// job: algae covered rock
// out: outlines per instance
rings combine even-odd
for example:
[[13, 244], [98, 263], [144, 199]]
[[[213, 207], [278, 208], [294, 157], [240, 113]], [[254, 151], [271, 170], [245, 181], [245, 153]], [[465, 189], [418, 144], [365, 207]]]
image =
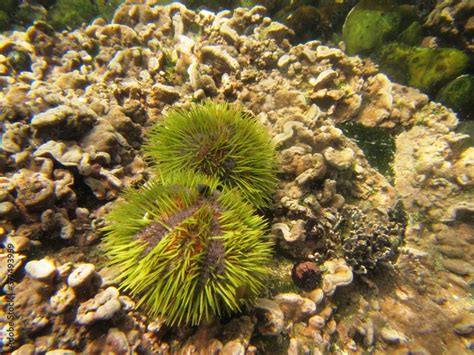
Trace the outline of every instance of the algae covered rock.
[[2, 11], [8, 14], [15, 8], [17, 4], [17, 0], [2, 0], [0, 3], [0, 11]]
[[373, 1], [367, 0], [361, 2], [356, 6], [352, 10], [347, 17], [343, 27], [343, 39], [346, 46], [346, 50], [349, 55], [362, 54], [368, 54], [388, 41], [393, 40], [398, 34], [403, 22], [402, 13], [395, 7], [383, 4], [381, 1]]
[[420, 44], [421, 41], [423, 37], [423, 32], [422, 27], [420, 23], [416, 21], [415, 21], [410, 25], [402, 32], [400, 34], [398, 37], [398, 41], [405, 44], [414, 46]]
[[319, 9], [313, 6], [303, 6], [289, 5], [278, 12], [275, 17], [279, 22], [283, 23], [294, 31], [297, 41], [307, 41], [318, 37], [321, 33], [320, 27], [321, 21], [321, 15]]
[[16, 0], [1, 0], [0, 3], [0, 31], [8, 30], [10, 27], [10, 14], [12, 14], [16, 6], [17, 5]]
[[422, 90], [428, 93], [432, 93], [451, 80], [466, 72], [469, 66], [469, 59], [468, 55], [458, 49], [450, 48], [435, 48], [411, 47], [404, 44], [396, 43], [392, 43], [383, 47], [378, 56], [378, 61], [382, 70], [386, 73], [394, 80], [399, 82]]
[[116, 9], [125, 1], [123, 0], [96, 0], [97, 8], [99, 15], [109, 21], [111, 20], [114, 14]]
[[73, 1], [67, 0], [58, 0], [54, 6], [50, 10], [48, 14], [48, 18], [51, 24], [57, 29], [74, 28], [79, 27], [82, 23], [91, 21], [94, 17], [98, 15], [98, 10], [96, 2], [93, 0], [77, 0]]
[[459, 113], [465, 118], [473, 119], [474, 105], [474, 75], [462, 75], [453, 80], [443, 87], [438, 93], [436, 97], [436, 100], [444, 104]]
[[9, 27], [9, 19], [8, 14], [4, 11], [0, 10], [0, 31], [3, 31], [8, 29]]

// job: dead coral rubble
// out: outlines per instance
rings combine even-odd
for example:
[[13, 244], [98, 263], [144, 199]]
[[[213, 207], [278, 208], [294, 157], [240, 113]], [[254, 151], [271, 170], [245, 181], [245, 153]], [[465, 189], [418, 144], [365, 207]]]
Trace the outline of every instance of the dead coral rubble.
[[[473, 275], [472, 260], [472, 199], [472, 149], [464, 149], [465, 137], [454, 132], [458, 121], [452, 112], [431, 102], [419, 91], [392, 83], [371, 62], [345, 55], [341, 50], [313, 41], [292, 47], [287, 39], [292, 30], [265, 17], [264, 7], [212, 13], [208, 11], [192, 12], [179, 3], [159, 7], [154, 0], [126, 1], [117, 11], [111, 24], [100, 19], [73, 32], [57, 32], [41, 21], [24, 31], [0, 36], [0, 128], [3, 134], [0, 154], [0, 218], [3, 222], [0, 278], [3, 287], [7, 281], [7, 245], [14, 245], [15, 306], [18, 317], [15, 339], [16, 353], [58, 351], [131, 353], [171, 353], [176, 351], [254, 353], [275, 345], [290, 353], [327, 352], [331, 349], [344, 352], [436, 352], [443, 343], [451, 353], [462, 353], [472, 345], [472, 319], [467, 316]], [[268, 129], [277, 148], [281, 168], [279, 188], [274, 197], [272, 228], [278, 245], [277, 253], [294, 259], [294, 281], [303, 290], [279, 291], [259, 300], [255, 308], [228, 320], [212, 320], [193, 330], [184, 325], [170, 330], [158, 319], [148, 319], [114, 283], [114, 270], [101, 269], [96, 245], [103, 216], [122, 188], [143, 182], [149, 175], [139, 150], [148, 127], [170, 108], [185, 107], [206, 97], [232, 102], [245, 108]], [[398, 128], [394, 184], [369, 164], [363, 151], [335, 125], [351, 119], [367, 127]], [[7, 58], [10, 52], [21, 51], [30, 65], [14, 66]], [[391, 216], [399, 199], [407, 213], [407, 221]], [[283, 269], [282, 279], [290, 280], [291, 266]], [[384, 278], [377, 275], [384, 263]]]

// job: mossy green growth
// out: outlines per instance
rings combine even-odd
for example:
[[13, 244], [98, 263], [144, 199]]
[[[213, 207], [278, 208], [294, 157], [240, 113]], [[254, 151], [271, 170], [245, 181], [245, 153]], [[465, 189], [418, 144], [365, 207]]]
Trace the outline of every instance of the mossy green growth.
[[111, 21], [117, 8], [125, 1], [123, 0], [95, 0], [97, 6], [98, 14], [102, 17], [108, 21]]
[[71, 29], [79, 27], [83, 23], [88, 23], [98, 15], [98, 10], [96, 2], [93, 0], [57, 0], [56, 4], [49, 9], [48, 14], [48, 21], [56, 30]]
[[1, 11], [0, 9], [0, 31], [5, 31], [9, 29], [10, 27], [10, 20], [8, 15], [5, 11]]
[[423, 32], [421, 24], [417, 21], [415, 21], [410, 25], [402, 32], [400, 34], [398, 37], [398, 42], [403, 43], [408, 45], [415, 46], [420, 44], [423, 37]]
[[393, 40], [399, 32], [402, 24], [402, 14], [395, 9], [391, 4], [387, 4], [383, 1], [371, 1], [363, 0], [351, 10], [347, 17], [343, 26], [343, 37], [346, 47], [346, 51], [349, 55], [362, 54], [369, 54], [375, 49], [379, 48], [388, 41]]
[[398, 43], [392, 43], [383, 47], [378, 56], [378, 61], [381, 67], [381, 70], [387, 73], [394, 80], [407, 85], [418, 88], [427, 93], [432, 93], [451, 80], [467, 71], [469, 67], [469, 56], [465, 53], [457, 49], [451, 48], [433, 48], [412, 47]]
[[109, 265], [120, 272], [120, 286], [139, 300], [138, 304], [146, 309], [151, 317], [160, 316], [170, 325], [183, 324], [197, 325], [202, 321], [231, 314], [252, 303], [262, 290], [268, 270], [266, 266], [271, 258], [273, 243], [266, 234], [267, 226], [263, 219], [254, 212], [254, 208], [242, 199], [237, 191], [230, 189], [219, 190], [220, 180], [193, 173], [179, 173], [159, 181], [152, 181], [139, 189], [126, 191], [123, 196], [124, 201], [120, 203], [108, 214], [105, 241], [106, 255], [110, 258]]
[[1, 11], [5, 12], [7, 16], [13, 12], [15, 8], [18, 4], [18, 1], [16, 0], [1, 0], [0, 3], [0, 11]]
[[444, 104], [460, 114], [462, 118], [469, 119], [474, 118], [474, 75], [462, 75], [450, 82], [441, 89], [436, 96], [436, 100]]
[[170, 111], [152, 130], [144, 149], [148, 157], [155, 162], [159, 174], [166, 177], [176, 171], [189, 169], [219, 179], [224, 186], [238, 189], [244, 198], [259, 208], [268, 206], [277, 183], [275, 161], [275, 152], [271, 142], [270, 137], [265, 128], [249, 115], [224, 103], [215, 103], [208, 101], [203, 104], [196, 104], [188, 109]]
[[379, 127], [366, 127], [356, 122], [351, 121], [336, 126], [341, 129], [346, 136], [354, 140], [363, 151], [370, 165], [376, 168], [383, 175], [390, 179], [394, 176], [392, 163], [393, 163], [395, 148], [395, 140], [393, 132]]

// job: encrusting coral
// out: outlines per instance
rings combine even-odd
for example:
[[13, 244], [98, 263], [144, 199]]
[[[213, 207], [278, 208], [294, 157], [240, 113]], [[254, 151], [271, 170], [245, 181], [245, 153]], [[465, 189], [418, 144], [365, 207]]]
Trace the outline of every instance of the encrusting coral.
[[139, 303], [153, 316], [161, 315], [168, 324], [197, 324], [204, 320], [238, 311], [255, 299], [262, 289], [267, 270], [265, 265], [269, 262], [272, 252], [272, 242], [265, 234], [266, 225], [263, 219], [254, 213], [253, 207], [242, 199], [235, 189], [221, 188], [219, 180], [190, 172], [182, 172], [149, 182], [139, 190], [127, 190], [123, 196], [125, 200], [114, 208], [107, 217], [109, 224], [106, 228], [105, 246], [110, 265], [120, 270], [121, 287], [139, 299]]
[[275, 191], [277, 180], [275, 176], [275, 153], [271, 143], [270, 138], [264, 127], [240, 110], [231, 107], [224, 103], [215, 103], [208, 101], [201, 105], [195, 105], [188, 110], [175, 110], [168, 113], [164, 120], [154, 127], [145, 146], [146, 153], [156, 161], [160, 175], [166, 176], [178, 170], [189, 169], [209, 176], [218, 178], [224, 186], [237, 188], [246, 199], [258, 208], [267, 206], [271, 200], [271, 194]]

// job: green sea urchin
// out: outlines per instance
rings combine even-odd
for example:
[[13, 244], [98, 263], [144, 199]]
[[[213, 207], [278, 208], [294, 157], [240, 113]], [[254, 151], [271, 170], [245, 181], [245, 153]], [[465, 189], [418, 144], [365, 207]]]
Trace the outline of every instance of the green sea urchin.
[[139, 299], [139, 304], [145, 307], [151, 316], [161, 315], [169, 325], [184, 323], [194, 325], [203, 320], [232, 313], [251, 303], [260, 292], [267, 272], [266, 265], [271, 257], [273, 243], [265, 234], [265, 223], [262, 218], [255, 214], [252, 206], [243, 200], [235, 190], [227, 189], [219, 191], [219, 180], [194, 173], [182, 173], [168, 176], [164, 182], [151, 181], [139, 190], [129, 190], [124, 193], [124, 201], [120, 203], [108, 214], [105, 241], [105, 250], [110, 259], [109, 264], [119, 270], [122, 288]]
[[277, 181], [275, 173], [275, 155], [270, 138], [264, 127], [259, 124], [248, 115], [223, 103], [214, 103], [209, 101], [203, 104], [195, 105], [188, 110], [171, 111], [162, 121], [154, 127], [144, 148], [146, 153], [156, 162], [160, 174], [165, 176], [178, 170], [189, 169], [217, 178], [227, 187], [237, 188], [246, 199], [258, 208], [267, 206], [271, 200], [271, 195], [275, 189]]

